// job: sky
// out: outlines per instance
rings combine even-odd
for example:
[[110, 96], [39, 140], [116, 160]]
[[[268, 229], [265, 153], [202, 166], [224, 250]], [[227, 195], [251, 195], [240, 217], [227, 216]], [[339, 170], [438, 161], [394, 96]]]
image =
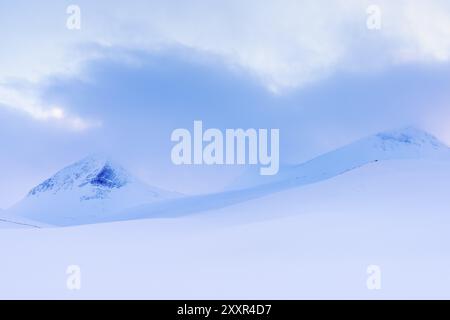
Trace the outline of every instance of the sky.
[[[245, 167], [175, 167], [170, 160], [170, 133], [177, 128], [192, 128], [194, 120], [201, 120], [207, 128], [280, 128], [280, 163], [298, 163], [373, 133], [414, 124], [429, 131], [450, 145], [450, 2], [443, 0], [421, 0], [369, 1], [360, 0], [270, 1], [243, 0], [203, 1], [49, 1], [0, 1], [0, 118], [1, 166], [4, 178], [0, 180], [0, 208], [7, 208], [19, 200], [33, 187], [63, 167], [92, 153], [106, 153], [149, 184], [185, 193], [202, 193], [222, 190], [242, 173]], [[81, 30], [67, 29], [68, 5], [78, 5], [81, 13]], [[373, 4], [380, 11], [380, 29], [370, 29], [367, 25]]]

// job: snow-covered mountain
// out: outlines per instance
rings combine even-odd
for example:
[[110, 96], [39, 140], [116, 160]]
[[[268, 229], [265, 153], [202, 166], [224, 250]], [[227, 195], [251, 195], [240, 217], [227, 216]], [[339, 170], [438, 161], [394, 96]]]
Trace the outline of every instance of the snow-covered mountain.
[[[74, 292], [66, 289], [60, 276], [69, 264], [79, 265], [89, 273], [89, 284], [77, 293], [77, 298], [120, 299], [225, 299], [231, 296], [241, 299], [389, 299], [422, 298], [449, 299], [450, 279], [447, 275], [450, 264], [448, 252], [450, 217], [449, 213], [450, 161], [448, 148], [432, 136], [414, 129], [378, 134], [359, 141], [298, 166], [294, 166], [278, 181], [241, 190], [202, 196], [167, 200], [125, 209], [115, 215], [105, 215], [103, 221], [112, 221], [154, 217], [162, 218], [62, 228], [0, 230], [1, 253], [7, 258], [0, 265], [0, 298], [73, 299]], [[46, 196], [70, 193], [86, 181], [98, 181], [97, 175], [86, 175], [73, 185], [57, 184], [29, 198]], [[382, 290], [367, 290], [368, 266], [379, 266], [381, 271]], [[102, 222], [102, 216], [94, 216], [77, 223]], [[120, 275], [113, 283], [110, 275]], [[106, 179], [109, 187], [114, 179]], [[166, 218], [184, 215], [178, 219]]]
[[[146, 204], [133, 208], [127, 209], [114, 217], [118, 220], [123, 220], [149, 218], [175, 217], [217, 209], [259, 198], [288, 189], [315, 183], [333, 178], [363, 166], [383, 161], [402, 160], [436, 160], [450, 163], [450, 148], [430, 134], [415, 128], [409, 127], [404, 129], [380, 133], [364, 138], [353, 143], [325, 154], [302, 164], [282, 168], [277, 176], [261, 176], [256, 172], [245, 177], [229, 191], [201, 196], [181, 198], [158, 203]], [[98, 221], [106, 222], [110, 220], [103, 219]]]
[[[30, 229], [0, 231], [0, 243], [3, 259], [0, 265], [0, 298], [11, 299], [158, 299], [292, 299], [445, 299], [450, 299], [449, 254], [450, 199], [447, 194], [450, 187], [450, 161], [424, 159], [404, 159], [372, 163], [334, 178], [296, 188], [289, 189], [199, 215], [190, 215], [177, 219], [151, 219], [62, 228]], [[64, 274], [68, 265], [80, 265], [82, 276], [82, 290], [76, 291], [66, 290]], [[380, 266], [382, 274], [382, 290], [368, 290], [366, 283], [369, 276], [367, 269], [369, 265]]]
[[53, 225], [67, 225], [88, 223], [97, 217], [107, 218], [127, 208], [143, 204], [177, 197], [179, 194], [147, 185], [134, 177], [123, 168], [107, 157], [99, 156], [90, 156], [63, 169], [31, 190], [24, 199], [7, 211], [8, 216], [26, 218]]
[[422, 130], [412, 127], [407, 127], [402, 129], [379, 133], [359, 140], [346, 146], [317, 157], [307, 162], [298, 165], [282, 166], [278, 175], [274, 176], [261, 176], [253, 170], [248, 171], [234, 183], [230, 187], [231, 190], [244, 189], [264, 184], [271, 184], [275, 182], [288, 181], [295, 185], [301, 185], [315, 182], [330, 178], [367, 164], [379, 161], [402, 159], [447, 158], [450, 160], [450, 148], [430, 134]]
[[95, 157], [89, 157], [62, 170], [30, 191], [29, 195], [21, 202], [9, 211], [10, 215], [34, 220], [45, 223], [57, 225], [72, 225], [148, 218], [177, 217], [221, 208], [259, 198], [285, 190], [330, 179], [366, 165], [384, 161], [413, 159], [440, 160], [450, 163], [450, 149], [435, 137], [421, 130], [409, 127], [404, 129], [376, 134], [365, 138], [299, 165], [282, 167], [279, 174], [268, 179], [257, 174], [244, 176], [231, 190], [219, 193], [188, 197], [180, 197], [176, 194], [147, 186], [129, 174], [118, 165], [107, 159]]

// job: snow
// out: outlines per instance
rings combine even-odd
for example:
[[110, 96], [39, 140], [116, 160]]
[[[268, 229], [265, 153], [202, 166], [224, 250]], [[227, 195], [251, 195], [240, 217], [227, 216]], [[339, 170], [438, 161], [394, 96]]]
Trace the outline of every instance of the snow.
[[45, 224], [61, 226], [88, 223], [99, 217], [104, 218], [119, 211], [145, 203], [155, 202], [180, 196], [176, 193], [149, 186], [134, 177], [119, 165], [105, 157], [96, 156], [88, 157], [63, 169], [30, 191], [27, 197], [6, 212], [11, 216], [35, 220]]
[[395, 159], [445, 158], [450, 160], [450, 153], [449, 148], [435, 137], [419, 129], [412, 127], [408, 127], [402, 129], [380, 133], [364, 138], [351, 144], [317, 157], [305, 163], [298, 165], [292, 165], [281, 167], [279, 175], [272, 177], [264, 177], [254, 174], [254, 170], [250, 171], [233, 184], [229, 189], [243, 189], [262, 184], [270, 184], [276, 182], [290, 180], [296, 185], [301, 185], [315, 182], [330, 178], [367, 164], [379, 161]]
[[8, 220], [3, 218], [4, 217], [0, 217], [0, 229], [13, 228], [18, 228], [23, 226], [14, 223]]
[[313, 183], [332, 178], [344, 173], [374, 162], [398, 159], [445, 159], [450, 161], [450, 149], [434, 137], [423, 131], [413, 128], [405, 129], [377, 134], [360, 140], [354, 143], [323, 155], [303, 164], [283, 168], [280, 174], [268, 180], [260, 175], [245, 177], [229, 191], [201, 196], [185, 197], [175, 193], [148, 186], [133, 177], [120, 166], [107, 158], [96, 156], [88, 157], [62, 170], [32, 190], [26, 198], [6, 212], [11, 216], [29, 219], [57, 226], [66, 226], [136, 219], [164, 217], [176, 217], [219, 208], [261, 197], [283, 190]]
[[[448, 253], [450, 218], [449, 212], [450, 160], [448, 147], [426, 133], [412, 128], [374, 135], [300, 165], [287, 168], [277, 180], [261, 185], [254, 184], [245, 189], [194, 197], [184, 197], [137, 205], [128, 197], [112, 196], [136, 184], [115, 165], [111, 166], [120, 183], [102, 183], [101, 190], [109, 190], [107, 200], [125, 201], [124, 209], [102, 215], [89, 216], [80, 206], [69, 214], [77, 219], [70, 227], [2, 229], [0, 233], [0, 248], [5, 259], [0, 266], [0, 298], [40, 298], [77, 299], [81, 298], [214, 299], [294, 299], [307, 298], [364, 299], [421, 298], [449, 299], [450, 259]], [[31, 204], [51, 205], [40, 201], [70, 196], [78, 201], [67, 200], [65, 208], [80, 203], [80, 197], [98, 187], [91, 184], [105, 167], [103, 163], [81, 171], [87, 174], [77, 176], [78, 166], [54, 177], [53, 181], [25, 200]], [[81, 291], [70, 291], [66, 286], [68, 265], [78, 265], [81, 269]], [[381, 290], [367, 290], [368, 265], [376, 265], [381, 267]], [[69, 224], [56, 214], [41, 214], [36, 209], [28, 218]], [[23, 219], [25, 210], [13, 216], [7, 210], [8, 218]], [[111, 177], [110, 172], [99, 177]], [[106, 202], [105, 198], [92, 200]]]
[[13, 229], [20, 228], [41, 228], [50, 227], [50, 225], [44, 224], [39, 222], [24, 218], [21, 217], [11, 216], [4, 211], [5, 210], [0, 210], [0, 229], [13, 228]]
[[[261, 299], [296, 298], [448, 298], [450, 281], [448, 274], [450, 263], [448, 252], [450, 218], [448, 212], [450, 201], [447, 195], [450, 167], [448, 162], [434, 160], [397, 160], [375, 163], [326, 181], [288, 190], [221, 209], [174, 219], [149, 219], [65, 228], [14, 230], [3, 230], [0, 234], [3, 254], [8, 257], [0, 267], [0, 297], [23, 298], [177, 298], [183, 299], [248, 298]], [[372, 292], [366, 288], [366, 267], [372, 264], [380, 265], [382, 272], [382, 290]], [[82, 276], [81, 291], [70, 291], [65, 287], [67, 265], [80, 265]]]
[[220, 208], [258, 198], [288, 189], [315, 183], [335, 177], [368, 164], [384, 161], [400, 159], [424, 159], [450, 161], [450, 149], [434, 137], [423, 131], [413, 128], [407, 128], [400, 130], [377, 134], [360, 140], [354, 143], [323, 155], [300, 165], [285, 167], [279, 175], [273, 178], [262, 177], [257, 174], [253, 176], [244, 178], [246, 187], [236, 186], [229, 191], [201, 196], [180, 198], [149, 204], [145, 204], [116, 213], [107, 217], [100, 217], [94, 222], [100, 222], [163, 217], [177, 217]]

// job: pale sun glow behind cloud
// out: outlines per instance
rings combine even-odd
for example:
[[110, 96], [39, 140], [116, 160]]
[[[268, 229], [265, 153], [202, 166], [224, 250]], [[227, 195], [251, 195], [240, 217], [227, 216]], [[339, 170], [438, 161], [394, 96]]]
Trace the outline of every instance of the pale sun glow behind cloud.
[[62, 124], [69, 129], [80, 131], [94, 127], [101, 126], [101, 122], [87, 120], [75, 115], [67, 114], [65, 110], [60, 106], [51, 106], [42, 104], [37, 98], [28, 93], [19, 92], [14, 89], [6, 88], [0, 86], [0, 105], [9, 108], [19, 111], [39, 121], [56, 121]]

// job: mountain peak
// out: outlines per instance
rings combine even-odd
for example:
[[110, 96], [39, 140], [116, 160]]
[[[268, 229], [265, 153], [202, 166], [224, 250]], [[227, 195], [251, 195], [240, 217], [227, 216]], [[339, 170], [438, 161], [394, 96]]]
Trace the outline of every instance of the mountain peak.
[[382, 132], [375, 135], [380, 140], [385, 144], [396, 145], [401, 144], [408, 145], [412, 145], [418, 147], [426, 147], [435, 149], [446, 148], [448, 147], [434, 136], [427, 132], [418, 128], [411, 126], [409, 126], [404, 128], [390, 131]]
[[62, 190], [70, 190], [76, 187], [82, 187], [89, 185], [102, 189], [107, 189], [120, 188], [130, 182], [131, 176], [119, 165], [113, 162], [109, 157], [98, 155], [91, 155], [75, 163], [64, 168], [48, 179], [34, 188], [29, 192], [29, 196], [37, 195], [44, 192], [56, 193]]
[[128, 208], [136, 207], [141, 205], [175, 198], [180, 196], [180, 194], [155, 187], [147, 184], [134, 177], [123, 168], [108, 157], [103, 155], [94, 154], [87, 157], [62, 169], [30, 191], [26, 197], [8, 210], [8, 215], [15, 216], [54, 225], [71, 225], [85, 223], [90, 223], [104, 219], [111, 219], [115, 214]]
[[272, 182], [287, 181], [293, 181], [293, 185], [304, 184], [324, 180], [371, 163], [388, 160], [413, 159], [450, 159], [450, 148], [435, 137], [427, 132], [412, 126], [407, 127], [395, 130], [382, 132], [365, 137], [354, 142], [316, 157], [306, 162], [294, 165], [288, 165], [282, 166], [278, 175], [270, 178], [266, 177], [257, 177], [251, 170], [238, 179], [229, 189], [242, 189], [255, 186], [259, 184], [268, 184]]

